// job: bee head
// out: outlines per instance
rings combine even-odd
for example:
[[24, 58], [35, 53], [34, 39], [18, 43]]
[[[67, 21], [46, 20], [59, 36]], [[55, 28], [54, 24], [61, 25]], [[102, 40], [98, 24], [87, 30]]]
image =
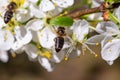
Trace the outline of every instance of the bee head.
[[65, 28], [63, 27], [58, 27], [57, 33], [59, 34], [57, 35], [63, 36], [67, 33], [65, 33]]
[[12, 10], [16, 9], [17, 5], [15, 2], [9, 2], [11, 3], [7, 6], [8, 8], [8, 9]]

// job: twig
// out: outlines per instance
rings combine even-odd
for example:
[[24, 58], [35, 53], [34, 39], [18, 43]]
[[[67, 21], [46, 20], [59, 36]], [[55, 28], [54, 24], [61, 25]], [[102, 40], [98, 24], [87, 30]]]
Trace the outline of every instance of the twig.
[[120, 5], [120, 1], [119, 3], [114, 3], [109, 7], [108, 8], [108, 3], [104, 3], [98, 7], [87, 9], [77, 11], [67, 15], [68, 16], [74, 18], [79, 18], [81, 16], [88, 14], [100, 12], [103, 12], [108, 9], [109, 10], [115, 8], [116, 8]]

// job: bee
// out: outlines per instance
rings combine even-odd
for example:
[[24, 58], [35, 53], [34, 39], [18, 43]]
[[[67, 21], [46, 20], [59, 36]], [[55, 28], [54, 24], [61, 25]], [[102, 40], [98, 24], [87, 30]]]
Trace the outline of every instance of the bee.
[[63, 49], [64, 41], [64, 36], [66, 35], [65, 28], [63, 27], [58, 27], [57, 32], [57, 37], [53, 40], [55, 40], [55, 51], [57, 52], [61, 51], [62, 47]]
[[7, 25], [8, 21], [9, 23], [11, 19], [12, 19], [13, 15], [14, 12], [17, 7], [17, 4], [14, 2], [10, 2], [8, 6], [7, 7], [8, 10], [5, 12], [4, 17], [4, 21]]

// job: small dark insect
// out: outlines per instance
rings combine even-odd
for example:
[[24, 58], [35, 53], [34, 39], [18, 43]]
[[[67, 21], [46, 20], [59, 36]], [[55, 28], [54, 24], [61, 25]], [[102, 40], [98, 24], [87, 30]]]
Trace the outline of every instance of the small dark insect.
[[8, 9], [5, 13], [4, 17], [4, 21], [6, 24], [12, 19], [13, 15], [14, 12], [17, 7], [17, 4], [14, 2], [10, 2], [10, 3], [7, 7]]
[[58, 27], [57, 31], [57, 35], [58, 35], [55, 39], [55, 51], [58, 52], [63, 48], [64, 42], [64, 36], [66, 35], [65, 28], [63, 27]]

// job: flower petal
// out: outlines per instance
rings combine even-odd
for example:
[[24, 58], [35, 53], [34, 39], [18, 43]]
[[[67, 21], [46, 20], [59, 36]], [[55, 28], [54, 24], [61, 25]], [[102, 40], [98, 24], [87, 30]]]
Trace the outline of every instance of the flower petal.
[[101, 43], [101, 42], [105, 37], [105, 35], [96, 35], [88, 39], [85, 43], [88, 44], [92, 45], [96, 45], [96, 43]]
[[3, 62], [7, 62], [8, 60], [8, 53], [5, 51], [0, 51], [0, 60]]
[[57, 36], [48, 28], [50, 27], [46, 27], [40, 32], [38, 32], [39, 41], [41, 46], [45, 48], [50, 49], [54, 46], [54, 38]]
[[106, 21], [108, 22], [104, 22], [98, 23], [98, 24], [96, 28], [96, 31], [101, 34], [108, 35], [115, 35], [119, 33], [120, 33], [119, 29], [117, 25], [111, 21]]
[[55, 9], [54, 5], [53, 4], [50, 0], [42, 0], [40, 6], [39, 7], [41, 11], [45, 12], [50, 11]]
[[0, 50], [9, 50], [12, 46], [14, 42], [14, 38], [11, 32], [7, 30], [0, 30]]
[[37, 53], [38, 50], [37, 49], [34, 45], [30, 44], [26, 45], [24, 49], [28, 56], [33, 59], [37, 58], [38, 54]]
[[44, 12], [37, 7], [31, 4], [30, 6], [30, 10], [31, 14], [33, 14], [35, 17], [40, 18], [44, 18], [45, 16]]
[[87, 34], [88, 34], [89, 30], [89, 25], [87, 21], [85, 20], [78, 20], [73, 24], [74, 30], [73, 28], [73, 33], [78, 41], [82, 41]]
[[118, 58], [120, 53], [120, 39], [113, 39], [112, 42], [109, 42], [105, 44], [102, 48], [101, 55], [104, 60], [108, 62], [111, 62]]
[[52, 65], [51, 64], [48, 59], [39, 57], [38, 60], [42, 67], [43, 67], [49, 72], [53, 71]]
[[43, 20], [37, 19], [35, 19], [30, 21], [26, 24], [26, 28], [28, 28], [32, 30], [37, 31], [43, 28], [44, 27], [44, 23]]
[[60, 7], [66, 8], [73, 5], [74, 4], [74, 0], [51, 0]]

